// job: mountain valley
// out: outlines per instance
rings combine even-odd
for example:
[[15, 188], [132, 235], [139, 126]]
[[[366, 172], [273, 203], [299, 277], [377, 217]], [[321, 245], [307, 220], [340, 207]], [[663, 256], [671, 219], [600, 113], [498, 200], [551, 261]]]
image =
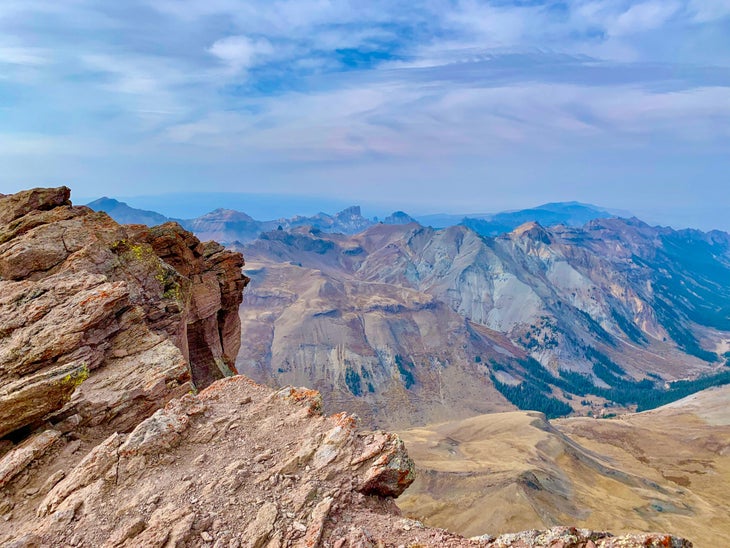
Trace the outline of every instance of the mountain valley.
[[280, 384], [296, 382], [317, 386], [332, 401], [355, 410], [376, 423], [396, 428], [512, 408], [536, 409], [554, 417], [572, 412], [600, 415], [654, 407], [714, 384], [728, 383], [730, 375], [724, 354], [730, 349], [730, 291], [723, 281], [730, 278], [730, 235], [650, 227], [637, 220], [610, 219], [593, 221], [581, 228], [558, 226], [547, 229], [533, 221], [497, 238], [482, 237], [463, 225], [437, 230], [417, 225], [377, 225], [350, 237], [307, 228], [271, 231], [239, 249], [245, 253], [252, 282], [241, 310], [244, 331], [256, 335], [243, 339], [238, 368], [261, 382]]
[[727, 513], [726, 493], [730, 486], [730, 385], [698, 393], [659, 409], [612, 419], [570, 418], [547, 422], [543, 415], [532, 412], [499, 413], [405, 430], [400, 433], [421, 474], [399, 502], [404, 512], [427, 523], [469, 535], [547, 527], [568, 522], [589, 528], [599, 523], [617, 532], [637, 530], [669, 530], [692, 539], [697, 547], [723, 546], [730, 543], [730, 520]]

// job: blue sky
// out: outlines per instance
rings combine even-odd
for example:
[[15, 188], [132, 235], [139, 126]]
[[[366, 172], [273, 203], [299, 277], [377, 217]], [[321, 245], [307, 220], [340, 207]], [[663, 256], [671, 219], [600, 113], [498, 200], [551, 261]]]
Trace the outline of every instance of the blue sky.
[[577, 200], [630, 210], [657, 222], [730, 230], [730, 0], [650, 0], [496, 1], [462, 0], [387, 1], [285, 0], [126, 0], [122, 2], [76, 0], [3, 0], [0, 4], [0, 193], [31, 186], [69, 184], [77, 197], [126, 196], [198, 191], [298, 194], [415, 212], [480, 212], [531, 206], [547, 201]]

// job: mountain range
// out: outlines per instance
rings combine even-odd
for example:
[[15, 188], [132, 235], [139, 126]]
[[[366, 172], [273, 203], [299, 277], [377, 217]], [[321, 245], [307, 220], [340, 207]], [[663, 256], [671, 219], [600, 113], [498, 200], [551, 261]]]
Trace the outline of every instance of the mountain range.
[[321, 395], [311, 389], [287, 387], [276, 392], [235, 373], [234, 359], [241, 339], [237, 312], [247, 280], [242, 273], [243, 257], [213, 242], [203, 243], [174, 223], [149, 228], [139, 225], [120, 225], [104, 214], [71, 205], [69, 188], [35, 189], [0, 198], [0, 544], [8, 547], [65, 546], [149, 546], [258, 548], [411, 546], [495, 548], [532, 548], [565, 545], [603, 548], [661, 546], [692, 547], [687, 540], [663, 534], [632, 534], [616, 537], [606, 533], [563, 527], [504, 536], [467, 539], [402, 516], [394, 501], [415, 479], [415, 469], [402, 440], [396, 434], [358, 429], [356, 416], [343, 412], [324, 417]]
[[402, 211], [396, 211], [381, 220], [363, 217], [360, 206], [352, 206], [332, 215], [323, 212], [313, 216], [297, 216], [266, 221], [257, 220], [245, 213], [230, 209], [219, 208], [194, 219], [172, 219], [155, 212], [132, 208], [126, 203], [110, 198], [104, 197], [86, 204], [96, 211], [104, 211], [119, 223], [154, 225], [169, 221], [175, 221], [205, 240], [210, 239], [226, 244], [249, 242], [257, 238], [260, 234], [280, 227], [284, 230], [307, 226], [330, 233], [354, 234], [376, 224], [407, 224], [413, 222], [437, 228], [459, 225], [464, 225], [485, 236], [492, 236], [512, 230], [525, 222], [534, 221], [546, 226], [561, 224], [568, 226], [581, 226], [590, 220], [614, 217], [612, 213], [602, 208], [576, 202], [551, 203], [528, 209], [491, 214], [471, 215], [436, 214], [413, 217]]
[[240, 312], [244, 331], [249, 333], [237, 363], [238, 369], [260, 381], [277, 384], [304, 383], [320, 389], [328, 399], [392, 428], [520, 407], [541, 410], [549, 416], [610, 413], [659, 405], [710, 385], [730, 381], [730, 369], [725, 364], [730, 342], [730, 234], [651, 227], [636, 219], [602, 219], [578, 228], [561, 225], [548, 229], [532, 221], [498, 237], [483, 237], [464, 225], [438, 230], [417, 225], [375, 225], [356, 235], [328, 234], [312, 228], [269, 232], [240, 248], [245, 254], [252, 283]]
[[[544, 226], [551, 226], [561, 224], [568, 226], [580, 226], [594, 219], [616, 217], [619, 212], [611, 211], [597, 206], [575, 202], [557, 202], [540, 205], [536, 207], [519, 210], [501, 212], [494, 214], [467, 214], [461, 215], [439, 214], [431, 214], [418, 217], [418, 221], [425, 226], [440, 228], [462, 224], [483, 235], [492, 236], [511, 231], [526, 222], [537, 222]], [[622, 217], [631, 216], [629, 212], [620, 212]]]
[[[214, 242], [203, 242], [174, 222], [158, 226], [118, 225], [107, 215], [71, 205], [68, 187], [0, 196], [0, 544], [11, 546], [310, 546], [367, 547], [396, 545], [537, 548], [692, 547], [686, 539], [647, 531], [658, 529], [692, 537], [698, 547], [725, 545], [730, 537], [727, 509], [730, 443], [727, 386], [701, 391], [652, 411], [624, 414], [625, 410], [653, 406], [726, 380], [728, 234], [652, 228], [634, 219], [593, 220], [582, 227], [528, 223], [495, 238], [480, 235], [464, 225], [438, 230], [417, 225], [404, 214], [349, 236], [306, 226], [273, 229], [241, 247], [254, 258], [242, 274], [243, 256]], [[244, 367], [270, 385], [301, 379], [325, 392], [289, 386], [269, 388], [235, 372]], [[359, 424], [400, 424], [401, 434], [364, 430]], [[567, 411], [620, 417], [548, 419]], [[619, 536], [576, 527], [612, 527]], [[400, 504], [405, 514], [392, 501], [417, 479]], [[472, 539], [431, 526], [445, 526]]]
[[[400, 427], [517, 408], [540, 410], [553, 417], [572, 413], [601, 415], [653, 407], [700, 389], [730, 380], [730, 370], [724, 365], [730, 351], [730, 291], [724, 281], [730, 278], [730, 236], [724, 233], [652, 227], [635, 218], [616, 218], [608, 210], [570, 201], [472, 219], [441, 229], [423, 226], [402, 211], [379, 223], [366, 219], [355, 205], [338, 213], [260, 222], [241, 212], [219, 209], [193, 220], [179, 221], [203, 240], [218, 239], [245, 254], [252, 283], [240, 312], [245, 335], [237, 368], [259, 381], [275, 385], [304, 384], [321, 390], [334, 405], [354, 410], [374, 424]], [[115, 205], [109, 210], [130, 213], [126, 205], [109, 201], [90, 204], [95, 207]], [[141, 219], [149, 219], [149, 212], [140, 212]]]

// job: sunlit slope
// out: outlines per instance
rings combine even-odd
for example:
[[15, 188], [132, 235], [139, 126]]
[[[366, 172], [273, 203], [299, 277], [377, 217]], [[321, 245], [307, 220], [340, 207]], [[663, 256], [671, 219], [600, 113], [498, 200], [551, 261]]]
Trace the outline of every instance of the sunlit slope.
[[327, 410], [347, 409], [358, 414], [365, 422], [385, 427], [402, 427], [463, 418], [479, 413], [505, 411], [515, 408], [493, 387], [485, 361], [510, 351], [519, 353], [507, 340], [478, 326], [474, 326], [428, 294], [409, 288], [332, 276], [323, 270], [302, 267], [288, 263], [263, 263], [249, 261], [248, 266], [255, 279], [239, 312], [243, 323], [242, 345], [237, 364], [238, 370], [259, 382], [280, 385], [310, 386], [322, 392]]
[[703, 392], [657, 410], [610, 420], [576, 418], [547, 422], [539, 413], [515, 412], [475, 417], [465, 420], [409, 430], [401, 433], [420, 471], [418, 480], [398, 502], [406, 513], [425, 519], [428, 523], [472, 535], [510, 531], [559, 524], [607, 528], [618, 532], [663, 530], [690, 538], [699, 547], [730, 546], [730, 514], [727, 494], [730, 490], [730, 386]]

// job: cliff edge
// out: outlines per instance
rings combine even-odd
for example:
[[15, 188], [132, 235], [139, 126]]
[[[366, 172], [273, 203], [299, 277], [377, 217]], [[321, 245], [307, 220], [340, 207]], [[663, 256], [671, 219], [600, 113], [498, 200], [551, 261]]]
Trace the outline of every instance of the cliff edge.
[[120, 226], [107, 215], [70, 204], [68, 187], [37, 189], [0, 197], [0, 437], [15, 434], [46, 421], [63, 429], [102, 424], [111, 429], [129, 430], [170, 399], [235, 373], [234, 365], [240, 344], [238, 309], [247, 280], [242, 274], [243, 257], [211, 242], [204, 244], [173, 222], [151, 228], [140, 225]]

